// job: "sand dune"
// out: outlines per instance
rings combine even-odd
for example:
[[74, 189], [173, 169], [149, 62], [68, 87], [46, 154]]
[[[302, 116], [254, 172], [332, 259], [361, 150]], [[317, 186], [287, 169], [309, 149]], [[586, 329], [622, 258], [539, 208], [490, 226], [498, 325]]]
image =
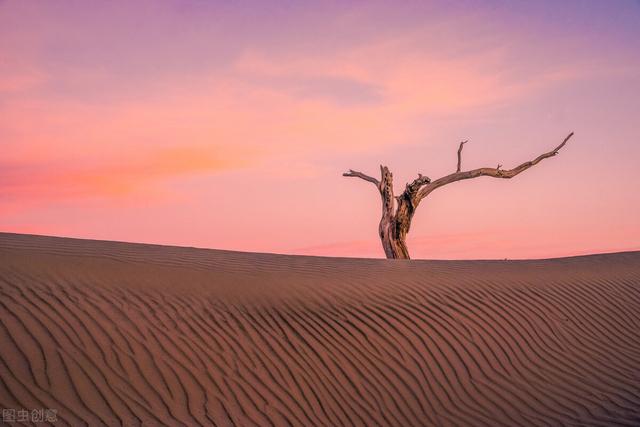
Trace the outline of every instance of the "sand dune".
[[640, 252], [533, 261], [395, 261], [287, 256], [5, 234], [0, 234], [0, 407], [5, 408], [56, 408], [58, 425], [293, 425], [297, 426], [540, 425], [640, 425]]

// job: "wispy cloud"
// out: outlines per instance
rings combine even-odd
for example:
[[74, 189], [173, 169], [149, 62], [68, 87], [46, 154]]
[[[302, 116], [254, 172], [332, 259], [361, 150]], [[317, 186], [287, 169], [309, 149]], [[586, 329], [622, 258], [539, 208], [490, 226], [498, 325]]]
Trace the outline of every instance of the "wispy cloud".
[[135, 194], [144, 195], [145, 190], [156, 181], [197, 173], [215, 173], [233, 168], [247, 166], [251, 158], [249, 153], [232, 153], [228, 149], [222, 150], [209, 147], [185, 146], [177, 146], [154, 151], [137, 153], [132, 157], [125, 153], [117, 158], [79, 163], [14, 163], [6, 162], [0, 165], [0, 192], [4, 198], [36, 199], [40, 201], [73, 198], [100, 197], [117, 197]]

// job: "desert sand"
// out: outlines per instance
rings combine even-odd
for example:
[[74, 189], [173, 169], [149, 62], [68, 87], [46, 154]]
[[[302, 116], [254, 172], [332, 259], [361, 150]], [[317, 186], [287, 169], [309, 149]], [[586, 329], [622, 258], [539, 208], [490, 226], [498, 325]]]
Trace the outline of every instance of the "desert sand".
[[640, 425], [640, 252], [632, 252], [532, 261], [398, 261], [275, 255], [1, 233], [0, 240], [0, 406], [4, 408], [56, 408], [58, 425], [203, 425], [270, 426], [569, 425]]

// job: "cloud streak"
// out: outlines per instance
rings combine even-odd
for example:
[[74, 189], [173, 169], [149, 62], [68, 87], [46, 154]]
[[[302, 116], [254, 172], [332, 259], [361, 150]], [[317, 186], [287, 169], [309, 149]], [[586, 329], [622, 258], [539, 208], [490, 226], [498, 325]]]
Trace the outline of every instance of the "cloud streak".
[[147, 153], [137, 153], [133, 158], [127, 155], [109, 160], [78, 164], [67, 164], [45, 163], [40, 164], [24, 163], [5, 163], [0, 165], [0, 193], [7, 199], [47, 200], [129, 196], [135, 194], [144, 196], [146, 189], [155, 182], [191, 174], [206, 173], [217, 173], [229, 169], [248, 166], [250, 157], [245, 153], [233, 153], [228, 150], [213, 150], [209, 147], [177, 146]]

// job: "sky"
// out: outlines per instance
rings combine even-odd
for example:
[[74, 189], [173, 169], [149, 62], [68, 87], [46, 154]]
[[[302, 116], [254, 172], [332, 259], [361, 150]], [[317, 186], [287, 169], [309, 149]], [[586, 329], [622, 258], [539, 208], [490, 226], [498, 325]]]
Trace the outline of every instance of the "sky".
[[517, 165], [557, 146], [571, 130], [576, 134], [561, 152], [508, 181], [486, 177], [451, 184], [434, 191], [418, 208], [407, 242], [413, 258], [437, 259], [540, 258], [640, 249], [640, 139], [640, 1], [422, 1], [418, 2], [190, 1], [58, 1], [0, 0], [0, 231], [290, 254], [384, 258], [377, 232], [381, 209], [379, 192], [369, 182], [341, 176], [349, 168], [376, 176], [382, 163], [392, 169], [397, 193], [420, 173], [434, 179], [455, 171], [457, 144], [464, 139], [463, 169]]

